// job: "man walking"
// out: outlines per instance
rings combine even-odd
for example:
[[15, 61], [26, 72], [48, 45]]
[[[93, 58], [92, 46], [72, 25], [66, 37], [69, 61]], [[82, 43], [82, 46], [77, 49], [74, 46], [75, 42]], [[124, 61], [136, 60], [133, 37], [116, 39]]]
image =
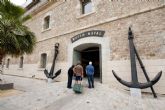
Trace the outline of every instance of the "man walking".
[[86, 72], [88, 79], [88, 84], [89, 84], [88, 88], [92, 88], [90, 87], [94, 88], [94, 76], [93, 78], [94, 72], [94, 67], [92, 66], [92, 62], [90, 60], [89, 65], [86, 66]]

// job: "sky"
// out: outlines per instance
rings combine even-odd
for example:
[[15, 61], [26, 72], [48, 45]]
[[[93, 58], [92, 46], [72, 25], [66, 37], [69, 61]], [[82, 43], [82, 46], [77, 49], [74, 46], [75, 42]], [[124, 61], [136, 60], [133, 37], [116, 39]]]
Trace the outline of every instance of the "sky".
[[18, 5], [24, 7], [25, 7], [33, 1], [34, 0], [9, 0], [16, 5]]
[[17, 5], [22, 6], [23, 6], [24, 3], [25, 5], [26, 0], [10, 0], [11, 2]]

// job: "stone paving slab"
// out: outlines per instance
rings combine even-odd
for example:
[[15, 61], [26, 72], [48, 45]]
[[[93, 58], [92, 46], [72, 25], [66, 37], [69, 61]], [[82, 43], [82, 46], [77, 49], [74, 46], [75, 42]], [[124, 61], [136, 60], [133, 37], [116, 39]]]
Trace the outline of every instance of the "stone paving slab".
[[3, 78], [9, 82], [13, 82], [16, 90], [23, 91], [19, 94], [10, 95], [5, 97], [0, 97], [0, 110], [165, 110], [165, 97], [163, 96], [159, 96], [158, 99], [154, 99], [151, 95], [143, 95], [143, 99], [133, 98], [130, 96], [128, 91], [121, 90], [108, 87], [107, 85], [101, 84], [97, 82], [95, 84], [95, 88], [93, 89], [88, 89], [87, 86], [87, 82], [85, 79], [83, 82], [83, 86], [84, 86], [82, 94], [75, 94], [72, 89], [67, 89], [66, 86], [66, 82], [56, 82], [48, 84], [45, 80], [41, 80], [25, 78], [13, 76], [8, 76], [4, 75]]

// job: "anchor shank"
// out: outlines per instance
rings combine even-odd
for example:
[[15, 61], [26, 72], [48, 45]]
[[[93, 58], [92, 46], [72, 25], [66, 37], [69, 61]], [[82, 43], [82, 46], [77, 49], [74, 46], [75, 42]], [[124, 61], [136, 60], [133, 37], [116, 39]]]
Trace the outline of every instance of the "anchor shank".
[[133, 41], [133, 35], [130, 27], [129, 29], [128, 38], [129, 40], [130, 54], [131, 68], [131, 70], [132, 82], [135, 88], [136, 88], [136, 87], [138, 83], [137, 69], [136, 66], [135, 53]]
[[57, 42], [55, 45], [55, 49], [53, 61], [50, 72], [50, 75], [53, 76], [55, 64], [55, 62], [58, 52], [58, 48], [59, 44]]
[[[134, 50], [140, 65], [145, 76], [147, 81], [148, 81], [149, 83], [150, 79], [147, 73], [143, 64], [137, 51], [135, 47], [135, 45], [132, 46], [134, 46]], [[150, 87], [154, 97], [156, 98], [157, 96], [154, 90], [153, 86]]]

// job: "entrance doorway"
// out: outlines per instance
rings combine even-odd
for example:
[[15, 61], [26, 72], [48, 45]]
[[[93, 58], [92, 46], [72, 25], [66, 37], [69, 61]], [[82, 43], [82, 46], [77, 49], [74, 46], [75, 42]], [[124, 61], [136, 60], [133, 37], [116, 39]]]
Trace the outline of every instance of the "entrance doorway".
[[99, 53], [99, 47], [90, 47], [92, 48], [88, 48], [82, 51], [81, 52], [81, 62], [83, 67], [85, 68], [89, 63], [89, 61], [93, 61], [92, 62], [93, 67], [94, 65], [95, 71], [94, 77], [100, 78], [100, 68]]
[[101, 63], [100, 48], [101, 48], [99, 44], [82, 44], [84, 45], [80, 45], [74, 48], [73, 61], [74, 65], [75, 64], [79, 61], [80, 61], [84, 69], [84, 76], [86, 77], [85, 67], [89, 64], [89, 61], [92, 61], [92, 65], [93, 65], [95, 69], [95, 73], [94, 75], [95, 79], [98, 79], [101, 83]]

